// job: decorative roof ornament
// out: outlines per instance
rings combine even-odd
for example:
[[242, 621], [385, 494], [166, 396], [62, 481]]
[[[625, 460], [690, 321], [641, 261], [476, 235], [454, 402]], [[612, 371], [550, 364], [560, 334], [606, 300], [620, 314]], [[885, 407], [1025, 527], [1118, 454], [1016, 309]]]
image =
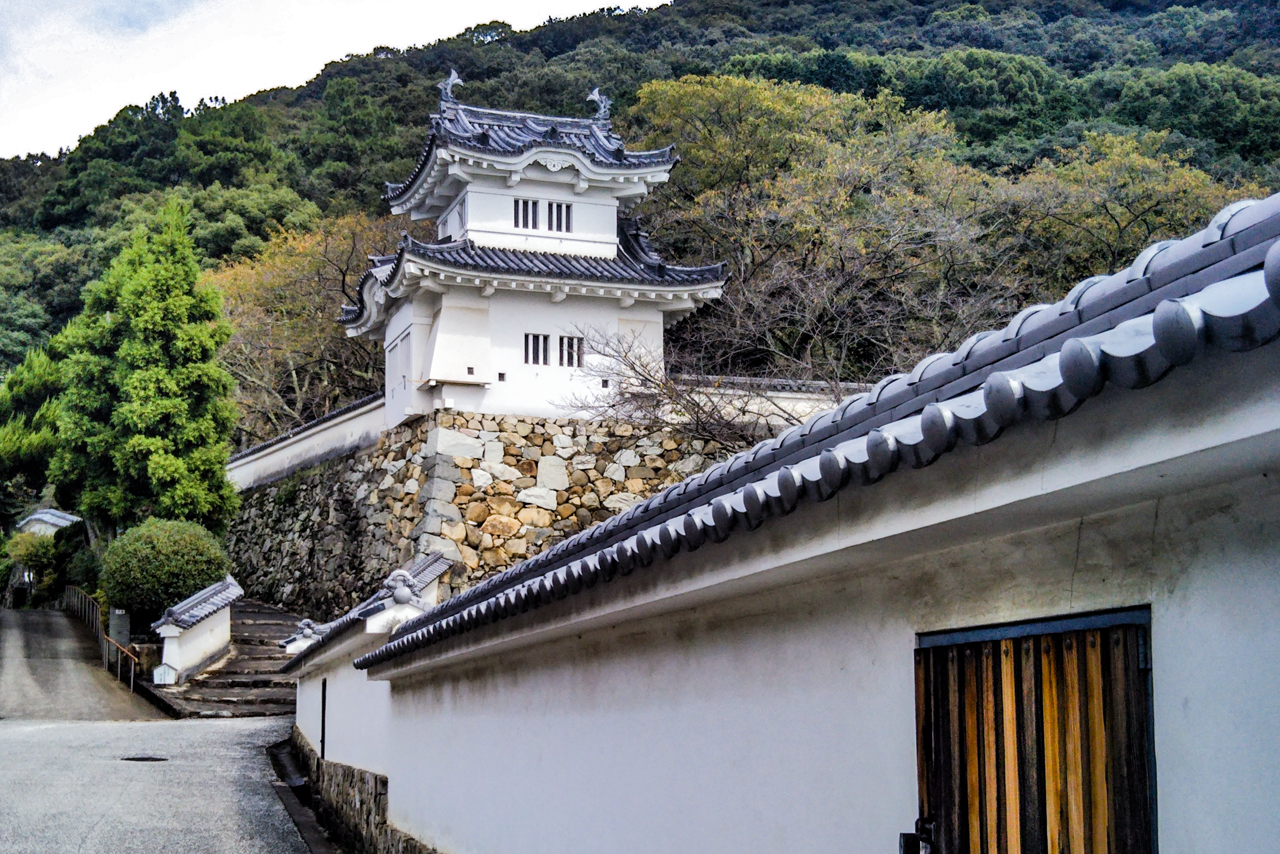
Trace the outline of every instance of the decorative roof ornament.
[[455, 69], [451, 68], [449, 77], [436, 85], [441, 91], [441, 103], [457, 103], [457, 99], [453, 92], [453, 87], [459, 85], [465, 85]]
[[595, 87], [589, 95], [586, 100], [597, 104], [597, 111], [594, 119], [598, 121], [606, 121], [610, 119], [611, 99], [601, 93], [599, 87]]

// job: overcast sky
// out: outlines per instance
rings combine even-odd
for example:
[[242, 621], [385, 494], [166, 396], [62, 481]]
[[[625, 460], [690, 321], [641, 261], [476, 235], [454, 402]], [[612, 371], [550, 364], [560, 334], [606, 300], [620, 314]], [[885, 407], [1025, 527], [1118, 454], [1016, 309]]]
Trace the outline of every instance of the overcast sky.
[[157, 92], [177, 91], [184, 106], [193, 107], [201, 97], [220, 96], [230, 101], [263, 89], [300, 85], [320, 71], [325, 62], [381, 46], [408, 47], [451, 36], [475, 24], [501, 19], [522, 30], [554, 17], [566, 17], [609, 5], [656, 6], [660, 0], [628, 0], [621, 4], [600, 0], [476, 0], [465, 2], [394, 0], [0, 0], [0, 158], [35, 152], [57, 153], [111, 118], [124, 105], [142, 103]]

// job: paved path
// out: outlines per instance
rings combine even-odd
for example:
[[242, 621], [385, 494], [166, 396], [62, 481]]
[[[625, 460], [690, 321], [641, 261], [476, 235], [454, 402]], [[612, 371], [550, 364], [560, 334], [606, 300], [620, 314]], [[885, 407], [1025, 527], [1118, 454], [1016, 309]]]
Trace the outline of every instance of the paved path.
[[143, 699], [130, 694], [126, 685], [119, 684], [101, 666], [98, 648], [90, 629], [58, 611], [16, 610], [0, 609], [0, 719], [99, 720], [148, 720], [164, 718], [162, 714]]
[[[237, 854], [308, 854], [305, 846], [272, 787], [273, 774], [264, 747], [286, 737], [292, 720], [285, 718], [233, 720], [194, 720], [151, 722], [42, 722], [0, 721], [0, 853], [5, 854]], [[166, 762], [129, 762], [121, 758], [140, 754], [167, 758]]]
[[[309, 854], [273, 787], [274, 775], [264, 748], [288, 736], [292, 718], [172, 721], [110, 677], [97, 661], [98, 649], [91, 632], [58, 611], [0, 611], [0, 854], [285, 854]], [[136, 756], [160, 757], [162, 762], [123, 761]]]

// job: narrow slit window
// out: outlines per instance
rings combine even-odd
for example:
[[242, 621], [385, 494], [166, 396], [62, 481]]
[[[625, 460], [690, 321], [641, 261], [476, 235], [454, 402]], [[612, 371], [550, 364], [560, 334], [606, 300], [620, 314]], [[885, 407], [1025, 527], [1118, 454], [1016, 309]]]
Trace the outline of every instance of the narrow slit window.
[[549, 365], [549, 335], [535, 334], [526, 334], [524, 339], [525, 343], [525, 364], [542, 365]]
[[547, 231], [568, 233], [572, 231], [572, 205], [567, 203], [548, 202]]
[[559, 341], [559, 364], [563, 367], [579, 368], [583, 366], [583, 361], [585, 353], [584, 337], [560, 336]]
[[522, 229], [538, 229], [539, 211], [538, 213], [539, 204], [537, 200], [519, 199], [513, 199], [513, 223], [515, 228]]

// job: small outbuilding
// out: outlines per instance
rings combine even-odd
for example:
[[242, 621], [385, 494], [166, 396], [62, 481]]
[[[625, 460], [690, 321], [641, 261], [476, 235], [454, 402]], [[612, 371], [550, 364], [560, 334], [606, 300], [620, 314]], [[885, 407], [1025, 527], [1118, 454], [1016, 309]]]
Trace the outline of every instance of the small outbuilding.
[[15, 529], [21, 533], [31, 533], [39, 535], [52, 535], [65, 528], [82, 521], [80, 517], [53, 508], [45, 508], [36, 511], [25, 517], [15, 524]]
[[165, 611], [164, 616], [150, 627], [164, 639], [162, 662], [153, 672], [152, 680], [155, 685], [177, 685], [200, 673], [230, 651], [231, 635], [231, 605], [244, 596], [244, 589], [228, 574], [225, 579], [202, 590]]

